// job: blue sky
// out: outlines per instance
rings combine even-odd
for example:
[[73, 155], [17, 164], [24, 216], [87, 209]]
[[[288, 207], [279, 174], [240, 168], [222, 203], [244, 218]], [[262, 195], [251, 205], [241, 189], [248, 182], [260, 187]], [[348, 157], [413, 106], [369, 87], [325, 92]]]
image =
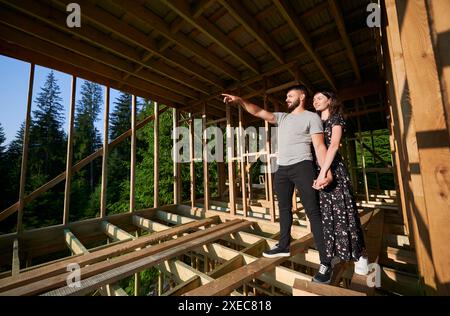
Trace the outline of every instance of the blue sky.
[[[13, 140], [21, 124], [25, 120], [26, 112], [27, 100], [29, 80], [30, 64], [25, 62], [0, 55], [0, 122], [3, 127], [6, 138], [6, 144]], [[62, 102], [65, 108], [65, 120], [64, 127], [67, 133], [68, 123], [68, 114], [70, 102], [71, 75], [57, 71], [55, 71], [55, 76], [60, 87]], [[32, 111], [36, 109], [35, 100], [43, 85], [48, 74], [51, 70], [47, 68], [36, 65], [34, 82]], [[111, 98], [110, 113], [115, 108], [113, 103], [120, 94], [117, 90], [111, 89]], [[103, 112], [104, 108], [102, 104], [102, 112], [99, 117], [100, 119], [96, 125], [99, 131], [103, 134]], [[76, 100], [78, 101], [80, 97], [81, 86], [85, 80], [77, 79], [77, 91]]]

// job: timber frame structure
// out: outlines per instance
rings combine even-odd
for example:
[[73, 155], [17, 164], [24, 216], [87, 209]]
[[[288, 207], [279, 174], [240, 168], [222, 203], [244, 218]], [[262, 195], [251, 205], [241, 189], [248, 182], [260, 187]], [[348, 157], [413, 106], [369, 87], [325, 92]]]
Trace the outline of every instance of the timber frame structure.
[[[0, 211], [0, 221], [17, 216], [16, 233], [0, 235], [0, 265], [11, 268], [0, 274], [0, 295], [127, 295], [116, 283], [126, 277], [135, 275], [135, 294], [141, 296], [139, 272], [154, 266], [160, 272], [155, 291], [158, 295], [367, 295], [393, 293], [408, 295], [450, 295], [450, 153], [449, 149], [450, 129], [450, 20], [445, 16], [450, 10], [450, 2], [445, 0], [381, 0], [381, 27], [370, 27], [366, 25], [370, 0], [262, 1], [190, 0], [79, 0], [82, 19], [81, 28], [69, 28], [66, 24], [68, 0], [0, 0], [0, 54], [30, 62], [29, 92], [18, 203]], [[310, 283], [319, 261], [301, 204], [295, 195], [291, 258], [268, 259], [261, 257], [262, 251], [275, 245], [278, 236], [277, 209], [269, 163], [261, 186], [253, 185], [248, 175], [256, 158], [276, 159], [269, 138], [258, 152], [250, 152], [246, 139], [238, 137], [236, 156], [232, 154], [231, 133], [227, 133], [228, 160], [218, 164], [219, 196], [211, 197], [206, 149], [203, 153], [204, 196], [196, 197], [194, 149], [190, 149], [191, 197], [189, 201], [181, 201], [180, 163], [173, 163], [174, 205], [158, 205], [158, 116], [171, 108], [174, 128], [186, 122], [191, 130], [189, 143], [194, 144], [193, 119], [201, 116], [204, 131], [211, 124], [227, 130], [237, 126], [239, 137], [247, 126], [261, 126], [268, 137], [269, 126], [238, 108], [221, 103], [220, 94], [226, 92], [239, 94], [272, 111], [283, 111], [286, 88], [300, 83], [315, 91], [325, 89], [337, 91], [344, 104], [350, 128], [342, 150], [352, 175], [365, 232], [370, 261], [380, 265], [381, 287], [376, 290], [348, 264], [336, 264], [332, 285]], [[25, 195], [28, 137], [35, 63], [73, 75], [66, 171], [29, 195]], [[71, 176], [96, 158], [102, 158], [102, 179], [106, 179], [108, 151], [127, 138], [131, 138], [130, 206], [128, 213], [107, 215], [105, 180], [102, 184], [100, 217], [76, 222], [69, 222]], [[78, 163], [72, 164], [73, 122], [77, 76], [105, 85], [104, 147]], [[155, 175], [154, 208], [141, 210], [135, 209], [136, 132], [151, 121], [155, 122]], [[24, 206], [64, 180], [65, 186], [63, 221], [60, 225], [24, 231], [22, 223]], [[131, 129], [116, 139], [108, 140], [108, 119], [111, 87], [133, 94]], [[384, 162], [385, 168], [367, 168], [357, 164], [355, 150], [368, 151], [376, 157], [376, 148], [368, 146], [361, 140], [361, 132], [389, 129], [392, 161]], [[366, 174], [394, 173], [396, 190], [383, 191], [368, 187]], [[136, 121], [136, 95], [158, 102], [154, 115], [140, 122]], [[68, 263], [77, 263], [81, 269], [81, 287], [71, 287], [67, 285]], [[71, 256], [35, 265], [32, 259], [67, 250], [71, 250]], [[92, 248], [85, 246], [106, 239], [108, 244]]]

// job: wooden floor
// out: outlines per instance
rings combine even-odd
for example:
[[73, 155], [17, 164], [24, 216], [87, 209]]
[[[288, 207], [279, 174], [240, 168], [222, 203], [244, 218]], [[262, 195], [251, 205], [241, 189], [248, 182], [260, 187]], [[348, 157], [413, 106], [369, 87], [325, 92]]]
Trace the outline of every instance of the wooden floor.
[[[417, 264], [413, 248], [402, 229], [401, 219], [395, 209], [392, 199], [389, 204], [381, 198], [379, 202], [368, 202], [361, 210], [361, 220], [364, 226], [370, 262], [378, 263], [379, 269], [368, 275], [372, 278], [375, 272], [379, 273], [381, 288], [368, 287], [367, 277], [354, 275], [352, 264], [337, 264], [334, 269], [334, 277], [331, 285], [318, 285], [310, 282], [318, 267], [319, 259], [300, 202], [295, 213], [292, 234], [295, 240], [291, 245], [291, 257], [270, 259], [262, 258], [262, 252], [277, 244], [279, 223], [272, 223], [264, 217], [270, 210], [257, 201], [253, 201], [249, 215], [246, 219], [239, 217], [239, 203], [235, 217], [229, 215], [226, 201], [211, 200], [210, 211], [183, 205], [175, 205], [161, 209], [151, 209], [129, 216], [132, 225], [117, 226], [105, 220], [97, 224], [112, 243], [96, 248], [87, 249], [74, 233], [67, 229], [63, 232], [66, 244], [74, 255], [51, 262], [7, 272], [0, 275], [0, 295], [127, 295], [118, 285], [118, 281], [128, 277], [139, 276], [138, 272], [155, 266], [161, 273], [152, 293], [142, 293], [138, 280], [136, 294], [145, 295], [245, 295], [385, 295], [398, 294], [402, 295], [421, 294], [418, 287]], [[67, 268], [69, 264], [79, 268], [79, 282], [75, 286], [67, 280], [75, 281], [73, 271]]]

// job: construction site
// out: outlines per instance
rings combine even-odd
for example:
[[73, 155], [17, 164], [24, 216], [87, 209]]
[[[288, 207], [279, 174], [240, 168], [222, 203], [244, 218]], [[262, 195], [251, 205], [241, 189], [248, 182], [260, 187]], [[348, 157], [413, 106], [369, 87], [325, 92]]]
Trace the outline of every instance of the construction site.
[[[0, 54], [29, 63], [29, 78], [22, 78], [29, 86], [24, 129], [19, 190], [16, 202], [0, 210], [0, 221], [14, 221], [14, 231], [0, 235], [0, 296], [75, 296], [88, 295], [117, 296], [130, 295], [121, 285], [124, 279], [134, 282], [132, 294], [138, 296], [342, 296], [450, 295], [450, 102], [450, 19], [450, 1], [402, 0], [247, 0], [239, 1], [217, 0], [78, 0], [74, 8], [69, 0], [0, 0]], [[223, 103], [222, 92], [238, 95], [272, 112], [284, 112], [287, 89], [301, 83], [310, 91], [335, 91], [343, 104], [347, 127], [340, 149], [351, 178], [366, 242], [371, 271], [367, 276], [355, 274], [352, 261], [334, 264], [332, 282], [328, 285], [311, 282], [321, 262], [299, 192], [294, 192], [291, 257], [264, 258], [261, 253], [277, 244], [280, 232], [278, 201], [274, 192], [273, 175], [277, 157], [269, 123], [251, 115], [239, 106]], [[31, 108], [36, 65], [67, 73], [72, 79], [65, 168], [60, 174], [30, 193], [26, 190]], [[76, 162], [73, 157], [74, 122], [76, 85], [79, 78], [103, 85], [104, 103], [102, 148]], [[71, 217], [72, 178], [95, 159], [101, 168], [98, 216], [75, 221]], [[107, 202], [108, 159], [112, 150], [126, 141], [129, 145], [129, 202], [127, 211], [110, 215]], [[138, 130], [152, 125], [153, 206], [142, 209], [136, 205], [136, 156], [139, 149]], [[65, 188], [60, 224], [28, 229], [24, 224], [27, 206], [58, 185]], [[132, 94], [131, 128], [116, 138], [109, 137], [110, 88]], [[168, 113], [172, 116], [172, 152], [188, 156], [183, 162], [172, 159], [171, 175], [160, 173], [160, 164], [174, 157], [160, 156], [160, 116]], [[221, 132], [224, 159], [211, 163], [207, 148], [212, 142], [206, 131], [210, 126]], [[154, 102], [154, 113], [139, 121], [137, 116], [137, 97]], [[173, 203], [161, 203], [159, 187], [170, 180]], [[150, 269], [157, 275], [144, 290], [142, 273]], [[188, 130], [185, 147], [180, 151], [180, 137], [174, 131], [181, 127]], [[189, 181], [182, 180], [182, 169], [189, 173]], [[254, 139], [260, 140], [257, 146], [251, 146]]]

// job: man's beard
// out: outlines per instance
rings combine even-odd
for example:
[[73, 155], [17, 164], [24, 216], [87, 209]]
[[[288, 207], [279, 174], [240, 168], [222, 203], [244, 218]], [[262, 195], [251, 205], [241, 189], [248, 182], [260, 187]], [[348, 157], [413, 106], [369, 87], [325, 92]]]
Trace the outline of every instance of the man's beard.
[[293, 101], [293, 102], [290, 107], [288, 104], [288, 107], [287, 112], [290, 113], [297, 108], [300, 104], [300, 99], [298, 98], [297, 100]]

